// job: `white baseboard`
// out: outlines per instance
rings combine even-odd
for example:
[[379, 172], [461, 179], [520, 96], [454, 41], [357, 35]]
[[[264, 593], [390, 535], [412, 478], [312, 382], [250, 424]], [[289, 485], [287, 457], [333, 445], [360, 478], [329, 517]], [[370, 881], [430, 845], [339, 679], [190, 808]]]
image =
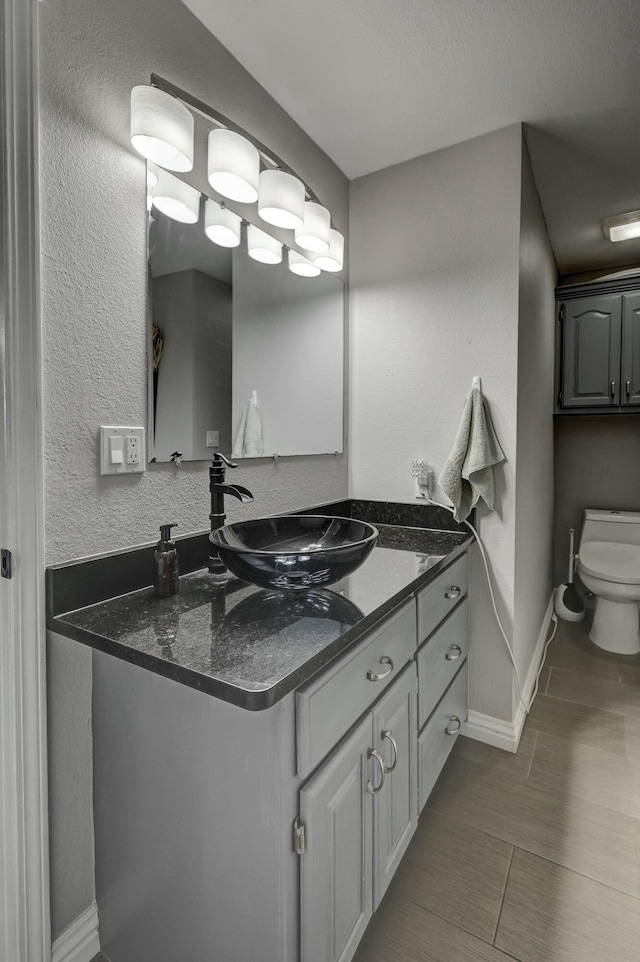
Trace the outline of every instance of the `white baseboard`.
[[[518, 699], [515, 718], [509, 721], [470, 710], [467, 721], [463, 727], [462, 734], [485, 743], [514, 753], [517, 751], [526, 716], [522, 702]], [[541, 661], [543, 657], [553, 611], [554, 594], [552, 592], [544, 617], [528, 672], [523, 684], [522, 697], [527, 704], [532, 695]]]
[[95, 902], [76, 919], [55, 941], [52, 946], [51, 962], [89, 962], [100, 950], [98, 912], [97, 905]]

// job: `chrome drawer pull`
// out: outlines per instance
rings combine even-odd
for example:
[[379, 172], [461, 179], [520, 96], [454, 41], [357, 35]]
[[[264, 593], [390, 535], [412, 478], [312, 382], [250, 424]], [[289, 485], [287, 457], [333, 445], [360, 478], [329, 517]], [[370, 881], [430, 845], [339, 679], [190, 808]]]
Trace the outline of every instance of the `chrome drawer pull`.
[[615, 398], [616, 381], [611, 381], [610, 386], [610, 394], [611, 398]]
[[456, 660], [461, 656], [462, 652], [461, 647], [453, 643], [450, 647], [450, 651], [446, 655], [446, 659], [450, 661]]
[[380, 659], [380, 665], [387, 665], [388, 667], [384, 672], [378, 673], [368, 670], [366, 674], [368, 680], [374, 682], [380, 681], [389, 675], [394, 669], [394, 664], [391, 658], [387, 656], [382, 656]]
[[625, 383], [625, 387], [626, 395], [627, 398], [630, 398], [631, 392], [631, 383], [628, 379]]
[[398, 759], [398, 749], [397, 744], [390, 730], [383, 730], [381, 733], [381, 738], [389, 741], [393, 750], [393, 760], [391, 765], [384, 765], [385, 773], [392, 773], [396, 767]]
[[457, 723], [457, 727], [453, 727], [447, 726], [445, 729], [445, 733], [448, 735], [453, 735], [457, 734], [460, 730], [461, 726], [461, 722], [458, 716], [453, 715], [451, 718], [451, 724]]
[[376, 788], [371, 780], [367, 781], [366, 789], [369, 794], [374, 795], [379, 793], [383, 786], [385, 778], [385, 767], [382, 759], [378, 752], [374, 749], [368, 749], [367, 754], [367, 758], [374, 758], [379, 766], [381, 778], [379, 785]]
[[449, 590], [445, 594], [445, 599], [453, 599], [459, 597], [461, 593], [461, 590], [459, 586], [452, 585]]

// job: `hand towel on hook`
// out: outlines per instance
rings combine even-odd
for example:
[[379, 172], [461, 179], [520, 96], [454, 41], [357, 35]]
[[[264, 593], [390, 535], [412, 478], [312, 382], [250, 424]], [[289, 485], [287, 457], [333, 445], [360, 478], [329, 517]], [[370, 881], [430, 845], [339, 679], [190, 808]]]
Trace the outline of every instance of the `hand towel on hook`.
[[473, 385], [466, 399], [461, 420], [451, 453], [438, 479], [438, 484], [453, 503], [455, 520], [463, 522], [481, 497], [492, 511], [494, 502], [493, 466], [506, 460], [493, 426], [488, 408], [481, 391], [479, 378], [474, 378]]

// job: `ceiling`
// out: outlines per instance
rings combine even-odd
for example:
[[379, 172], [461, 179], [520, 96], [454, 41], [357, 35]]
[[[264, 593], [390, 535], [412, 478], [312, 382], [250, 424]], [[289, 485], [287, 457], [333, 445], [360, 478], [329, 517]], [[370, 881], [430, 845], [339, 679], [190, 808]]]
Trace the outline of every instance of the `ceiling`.
[[514, 123], [523, 121], [535, 176], [559, 270], [566, 273], [640, 263], [640, 239], [613, 244], [604, 239], [600, 222], [606, 216], [640, 208], [640, 3], [636, 0], [321, 0], [183, 0], [189, 8], [351, 179]]

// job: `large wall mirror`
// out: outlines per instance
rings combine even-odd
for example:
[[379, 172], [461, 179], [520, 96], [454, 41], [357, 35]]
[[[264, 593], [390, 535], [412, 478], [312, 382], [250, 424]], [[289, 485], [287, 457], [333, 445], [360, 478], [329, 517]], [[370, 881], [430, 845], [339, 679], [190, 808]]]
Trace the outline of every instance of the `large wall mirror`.
[[[280, 264], [263, 264], [251, 258], [247, 251], [247, 222], [243, 219], [240, 245], [229, 250], [210, 241], [204, 231], [205, 197], [221, 200], [197, 170], [187, 175], [174, 174], [202, 192], [197, 223], [187, 224], [172, 219], [151, 205], [148, 218], [149, 318], [149, 459], [164, 463], [179, 451], [184, 460], [207, 460], [217, 451], [236, 457], [264, 457], [336, 453], [343, 451], [344, 389], [345, 289], [343, 279], [325, 271], [316, 277], [300, 277], [288, 269], [286, 252]], [[206, 125], [197, 117], [196, 141], [206, 138]], [[269, 225], [259, 220], [260, 229], [270, 233]], [[256, 441], [256, 411], [259, 436]]]

